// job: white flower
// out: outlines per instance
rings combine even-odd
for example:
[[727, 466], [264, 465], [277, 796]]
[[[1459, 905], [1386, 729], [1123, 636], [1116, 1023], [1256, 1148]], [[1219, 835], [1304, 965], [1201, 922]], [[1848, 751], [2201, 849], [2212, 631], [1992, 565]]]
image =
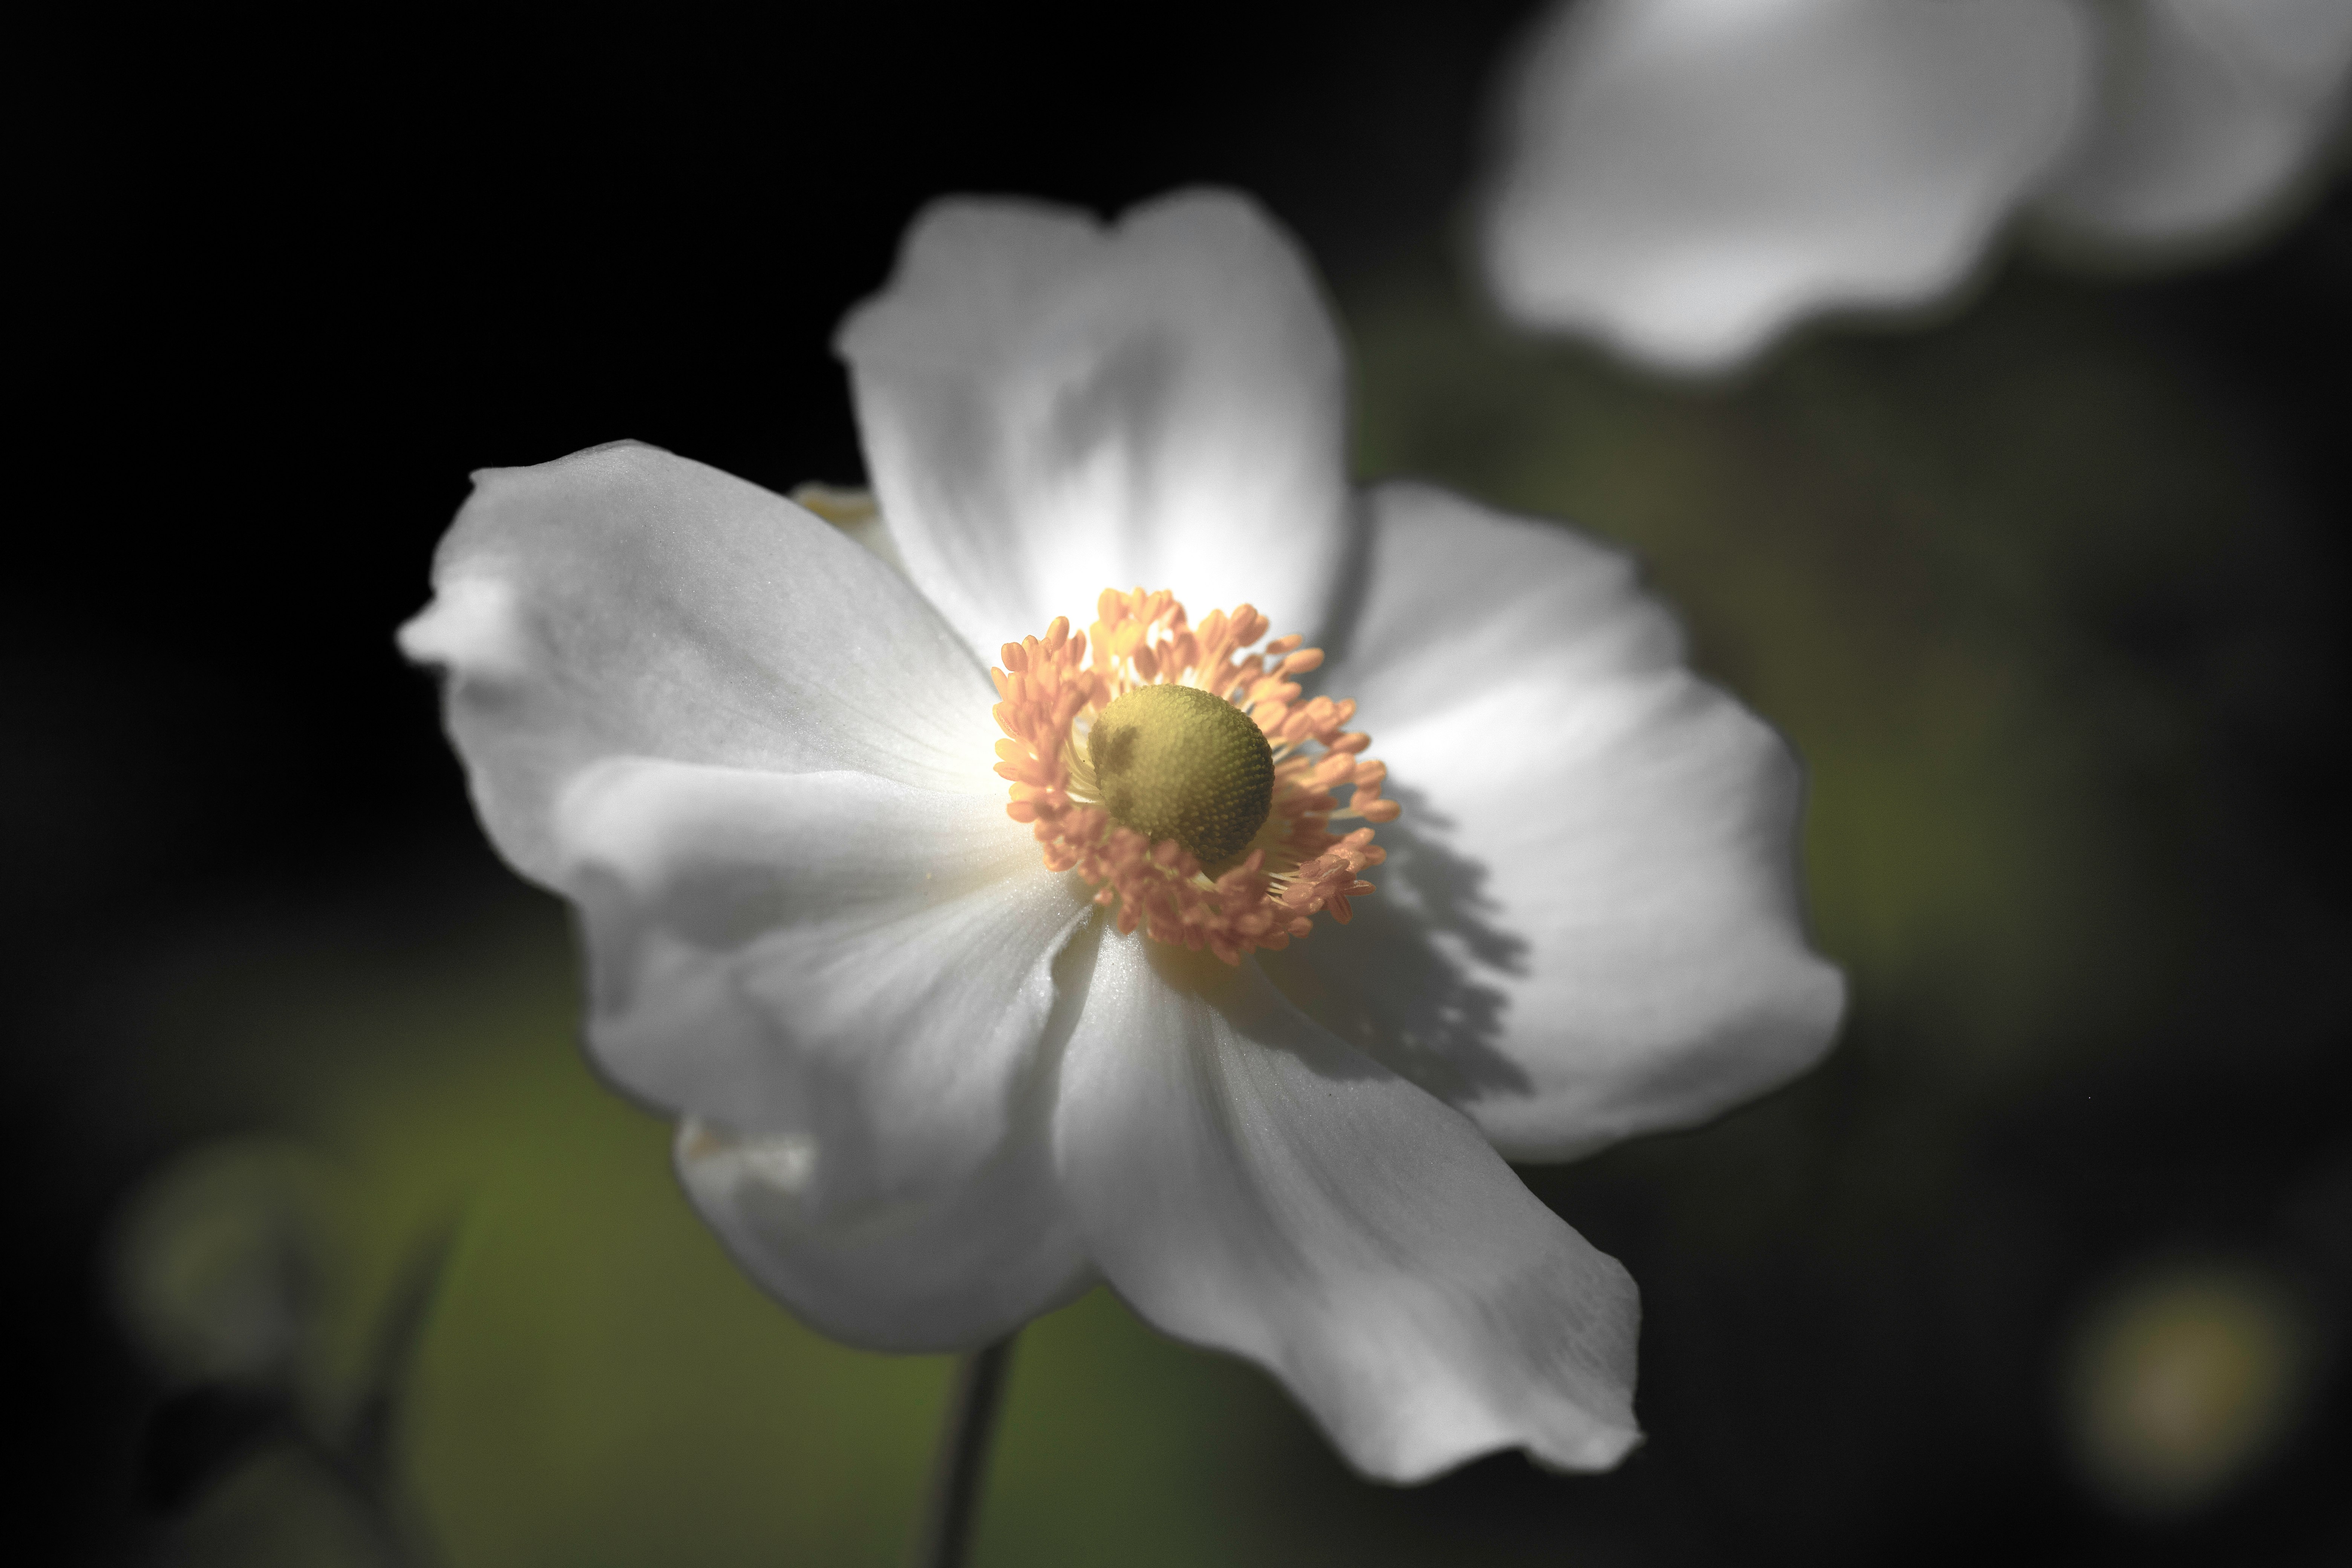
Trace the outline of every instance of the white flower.
[[2147, 261], [2199, 259], [2242, 241], [2282, 215], [2317, 174], [2341, 116], [2352, 59], [2352, 0], [1592, 0], [1557, 7], [1531, 38], [1507, 97], [1505, 155], [1484, 207], [1481, 247], [1488, 282], [1505, 310], [1526, 325], [1585, 332], [1654, 369], [1706, 373], [1738, 364], [1803, 317], [1832, 309], [1918, 306], [1959, 285], [2014, 215], [2022, 215], [2064, 255]]
[[[1412, 484], [1351, 495], [1343, 479], [1343, 368], [1335, 332], [1295, 249], [1245, 201], [1191, 193], [1136, 210], [1116, 226], [1014, 202], [943, 202], [911, 229], [894, 279], [840, 334], [894, 565], [789, 500], [667, 453], [627, 444], [484, 476], [438, 552], [436, 602], [401, 634], [410, 656], [447, 666], [447, 718], [489, 835], [518, 869], [579, 904], [590, 956], [590, 1048], [617, 1084], [680, 1118], [677, 1164], [695, 1203], [758, 1280], [820, 1330], [869, 1348], [929, 1352], [982, 1344], [1104, 1279], [1161, 1331], [1253, 1358], [1281, 1378], [1365, 1472], [1408, 1480], [1515, 1444], [1559, 1467], [1606, 1468], [1633, 1444], [1634, 1286], [1517, 1182], [1502, 1158], [1552, 1159], [1704, 1117], [1801, 1071], [1822, 1051], [1843, 1005], [1842, 978], [1806, 948], [1793, 882], [1798, 771], [1770, 731], [1683, 667], [1680, 633], [1614, 550]], [[1253, 708], [1237, 743], [1276, 769], [1265, 826], [1150, 854], [1103, 813], [1118, 804], [1100, 697], [1184, 679], [1187, 724], [1222, 690]], [[1297, 692], [1315, 658], [1291, 639], [1237, 667], [1267, 618], [1329, 638], [1328, 681], [1381, 732], [1391, 800], [1339, 704]], [[1196, 622], [1138, 582], [1237, 609]], [[1085, 649], [1055, 616], [1097, 609]], [[1354, 880], [1388, 852], [1376, 895]]]

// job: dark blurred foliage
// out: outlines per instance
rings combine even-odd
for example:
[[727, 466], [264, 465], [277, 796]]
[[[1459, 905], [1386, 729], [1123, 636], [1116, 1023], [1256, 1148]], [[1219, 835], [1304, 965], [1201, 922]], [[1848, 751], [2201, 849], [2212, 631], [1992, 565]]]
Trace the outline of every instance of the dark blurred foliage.
[[[146, 1367], [109, 1307], [104, 1237], [128, 1194], [185, 1144], [257, 1129], [331, 1142], [362, 1102], [421, 1163], [463, 1140], [422, 1083], [513, 1016], [532, 1066], [478, 1103], [522, 1155], [635, 1151], [594, 1212], [667, 1204], [658, 1142], [563, 1058], [561, 917], [498, 868], [475, 828], [425, 682], [391, 647], [469, 471], [634, 435], [777, 488], [861, 472], [831, 327], [882, 279], [908, 216], [943, 191], [1017, 191], [1108, 210], [1195, 180], [1250, 188], [1297, 230], [1329, 279], [1359, 351], [1360, 466], [1423, 475], [1627, 541], [1690, 620], [1698, 661], [1786, 728], [1815, 770], [1808, 855], [1823, 942], [1856, 981], [1849, 1037], [1820, 1074], [1706, 1131], [1643, 1142], [1530, 1181], [1643, 1284], [1643, 1448], [1616, 1477], [1561, 1480], [1506, 1455], [1411, 1493], [1360, 1487], [1261, 1382], [1171, 1350], [1137, 1387], [1199, 1386], [1209, 1416], [1263, 1427], [1213, 1479], [1265, 1561], [2326, 1561], [2352, 1543], [2332, 1482], [2352, 1468], [2345, 1379], [2315, 1350], [2309, 1409], [2277, 1462], [2213, 1506], [2168, 1519], [2119, 1512], [2080, 1482], [2059, 1414], [2068, 1336], [2098, 1293], [2171, 1258], [2242, 1259], [2294, 1290], [2324, 1349], [2352, 1300], [2347, 716], [2352, 201], [2342, 195], [2262, 256], [2185, 279], [2096, 286], [2011, 265], [1931, 331], [1820, 331], [1732, 387], [1661, 388], [1572, 348], [1508, 338], [1464, 294], [1454, 237], [1486, 85], [1523, 5], [1313, 8], [1213, 5], [1137, 18], [1085, 10], [786, 13], [757, 29], [646, 16], [106, 18], [24, 37], [16, 72], [24, 471], [5, 620], [12, 1268], [30, 1445], [17, 1483], [95, 1561], [142, 1560], [170, 1535], [136, 1489], [191, 1489], [213, 1459], [287, 1419], [258, 1394], [195, 1392]], [[1089, 1420], [1153, 1351], [1093, 1306], [1024, 1368]], [[1014, 1376], [1004, 1529], [1086, 1453]], [[451, 1195], [420, 1179], [413, 1201], [373, 1200], [368, 1319]], [[919, 1430], [936, 1393], [877, 1362], [825, 1374]], [[1118, 1561], [1075, 1525], [1002, 1561]], [[586, 1369], [604, 1342], [547, 1331]]]

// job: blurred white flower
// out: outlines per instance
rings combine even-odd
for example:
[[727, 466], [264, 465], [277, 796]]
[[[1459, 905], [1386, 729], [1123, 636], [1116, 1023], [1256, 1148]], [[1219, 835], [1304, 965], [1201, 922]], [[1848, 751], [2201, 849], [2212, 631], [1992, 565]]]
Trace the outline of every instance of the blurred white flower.
[[2060, 255], [2147, 263], [2204, 258], [2259, 233], [2305, 191], [2332, 151], [2352, 66], [2352, 0], [1587, 0], [1557, 7], [1532, 36], [1507, 90], [1504, 153], [1482, 211], [1483, 265], [1501, 307], [1524, 325], [1586, 333], [1653, 369], [1716, 372], [1748, 359], [1798, 321], [1822, 310], [1919, 306], [1961, 283], [2013, 216], [2023, 216]]
[[[1351, 494], [1343, 478], [1343, 367], [1335, 331], [1294, 247], [1243, 199], [1190, 193], [1139, 208], [1116, 225], [1017, 202], [942, 202], [910, 230], [894, 279], [842, 330], [880, 517], [838, 492], [802, 491], [870, 547], [777, 495], [669, 454], [625, 443], [482, 478], [437, 554], [435, 603], [401, 633], [410, 656], [447, 667], [447, 720], [490, 837], [519, 870], [580, 905], [590, 957], [590, 1049], [615, 1082], [680, 1119], [677, 1161], [690, 1196], [752, 1275], [815, 1327], [865, 1347], [933, 1352], [982, 1344], [1103, 1279], [1163, 1331], [1254, 1358], [1283, 1380], [1365, 1472], [1408, 1480], [1509, 1445], [1564, 1468], [1606, 1468], [1630, 1447], [1637, 1301], [1631, 1279], [1526, 1191], [1503, 1161], [1570, 1156], [1643, 1130], [1694, 1123], [1804, 1068], [1823, 1050], [1843, 1005], [1842, 977], [1806, 948], [1793, 880], [1798, 770], [1772, 731], [1684, 668], [1680, 632], [1615, 550], [1415, 485]], [[1131, 773], [1107, 699], [1190, 685]], [[1119, 779], [1214, 808], [1160, 842]], [[1269, 619], [1328, 639], [1328, 685], [1361, 706], [1301, 696], [1319, 658], [1290, 637], [1249, 658]], [[1222, 805], [1225, 763], [1258, 780], [1263, 826]], [[1197, 720], [1209, 751], [1153, 762], [1150, 748]], [[1232, 610], [1195, 620], [1142, 582]], [[1351, 711], [1378, 730], [1386, 769], [1368, 762]]]

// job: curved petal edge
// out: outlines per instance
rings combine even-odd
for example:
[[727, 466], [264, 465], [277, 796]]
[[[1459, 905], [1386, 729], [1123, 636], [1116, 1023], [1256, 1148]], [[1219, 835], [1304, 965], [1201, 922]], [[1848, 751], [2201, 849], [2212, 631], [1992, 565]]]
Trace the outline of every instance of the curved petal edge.
[[958, 198], [933, 203], [910, 227], [888, 285], [845, 319], [835, 346], [849, 367], [870, 478], [909, 576], [985, 659], [1004, 641], [1041, 633], [1060, 614], [1084, 628], [1103, 589], [1171, 588], [1200, 609], [1252, 602], [1286, 630], [1312, 633], [1324, 616], [1346, 547], [1345, 375], [1337, 332], [1303, 253], [1258, 205], [1235, 193], [1194, 190], [1148, 202], [1107, 226], [1084, 213], [1029, 202]]
[[1675, 619], [1643, 586], [1630, 557], [1560, 524], [1507, 516], [1426, 485], [1391, 484], [1374, 491], [1367, 585], [1349, 643], [1326, 668], [1327, 689], [1355, 697], [1404, 815], [1380, 831], [1389, 856], [1350, 924], [1261, 958], [1268, 975], [1319, 1023], [1471, 1115], [1511, 1159], [1571, 1159], [1629, 1135], [1695, 1124], [1810, 1068], [1831, 1046], [1845, 1003], [1843, 976], [1810, 948], [1798, 888], [1801, 772], [1787, 742], [1737, 701], [1688, 670]]
[[551, 819], [557, 799], [579, 772], [609, 756], [638, 756], [788, 773], [851, 768], [926, 789], [990, 790], [994, 731], [985, 672], [920, 596], [884, 563], [791, 501], [718, 470], [637, 443], [615, 443], [530, 468], [485, 470], [436, 552], [434, 602], [399, 632], [407, 657], [445, 669], [445, 718], [487, 832], [516, 869], [546, 886], [557, 876]]
[[1518, 1447], [1554, 1468], [1610, 1468], [1640, 1439], [1632, 1407], [1639, 1307], [1633, 1281], [1528, 1193], [1466, 1119], [1331, 1037], [1285, 1001], [1256, 970], [1138, 939], [1108, 937], [1066, 1059], [1055, 1137], [1065, 1197], [1105, 1279], [1151, 1324], [1175, 1337], [1249, 1357], [1280, 1378], [1359, 1470], [1385, 1481], [1417, 1482], [1493, 1449]]

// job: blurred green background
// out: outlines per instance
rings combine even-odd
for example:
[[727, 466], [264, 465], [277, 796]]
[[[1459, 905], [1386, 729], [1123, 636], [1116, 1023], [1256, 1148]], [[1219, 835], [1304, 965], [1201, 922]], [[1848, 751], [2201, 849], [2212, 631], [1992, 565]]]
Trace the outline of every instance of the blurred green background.
[[[428, 1279], [392, 1416], [390, 1514], [456, 1564], [893, 1563], [908, 1548], [948, 1365], [846, 1352], [802, 1329], [737, 1275], [669, 1178], [667, 1128], [602, 1088], [575, 1049], [578, 980], [563, 910], [506, 877], [472, 827], [425, 680], [390, 649], [467, 470], [635, 434], [773, 486], [858, 476], [830, 324], [880, 279], [905, 217], [937, 191], [1015, 189], [1110, 210], [1187, 180], [1243, 184], [1296, 227], [1327, 273], [1353, 347], [1359, 473], [1424, 477], [1629, 544], [1690, 626], [1697, 663], [1787, 731], [1811, 770], [1804, 859], [1819, 939], [1854, 982], [1852, 1021], [1823, 1068], [1719, 1123], [1527, 1178], [1643, 1284], [1642, 1449], [1614, 1476], [1555, 1478], [1504, 1455], [1412, 1491], [1358, 1482], [1265, 1377], [1155, 1337], [1099, 1291], [1023, 1336], [979, 1542], [987, 1564], [2330, 1562], [2352, 1552], [2343, 1323], [2352, 1279], [2345, 617], [2352, 203], [2340, 194], [2258, 256], [2179, 280], [2083, 281], [2011, 258], [1934, 322], [1816, 330], [1735, 384], [1673, 387], [1498, 327], [1465, 287], [1459, 233], [1485, 88], [1525, 5], [1188, 12], [1143, 56], [1093, 37], [1085, 16], [819, 19], [758, 35], [572, 22], [520, 40], [352, 21], [331, 32], [44, 36], [54, 112], [34, 184], [51, 289], [26, 329], [49, 389], [32, 445], [54, 453], [10, 601], [13, 1116], [23, 1380], [46, 1437], [25, 1481], [82, 1562], [311, 1564], [380, 1561], [381, 1527], [348, 1480], [255, 1417], [188, 1415], [194, 1385], [285, 1386], [314, 1430], [358, 1418], [389, 1321]], [[159, 1429], [223, 1457], [168, 1503], [152, 1495]]]

